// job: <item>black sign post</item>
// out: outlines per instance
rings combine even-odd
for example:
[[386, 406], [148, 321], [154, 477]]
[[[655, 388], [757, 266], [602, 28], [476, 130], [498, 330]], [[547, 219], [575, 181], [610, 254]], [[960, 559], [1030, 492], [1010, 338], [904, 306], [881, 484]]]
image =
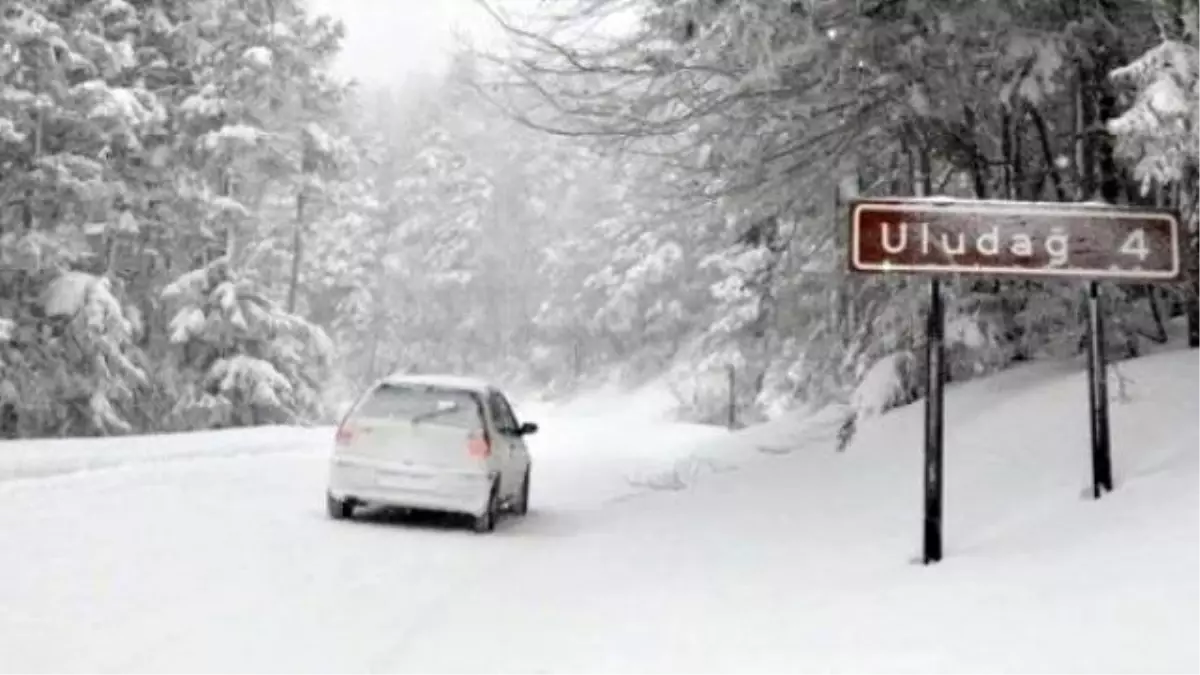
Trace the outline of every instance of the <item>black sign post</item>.
[[1113, 478], [1108, 415], [1107, 366], [1104, 344], [1103, 315], [1100, 305], [1099, 283], [1091, 280], [1088, 287], [1087, 299], [1088, 321], [1088, 361], [1089, 403], [1091, 427], [1093, 497], [1098, 500], [1103, 493], [1113, 491]]
[[850, 270], [859, 273], [915, 273], [932, 275], [925, 355], [926, 377], [923, 550], [925, 565], [942, 560], [944, 400], [944, 313], [939, 276], [963, 274], [1028, 278], [1072, 278], [1088, 280], [1088, 356], [1093, 492], [1096, 498], [1113, 489], [1103, 325], [1098, 279], [1131, 282], [1176, 282], [1182, 276], [1179, 220], [1174, 213], [1158, 210], [1123, 209], [1102, 204], [1075, 204], [969, 200], [884, 198], [856, 200], [850, 204]]
[[930, 306], [928, 312], [925, 356], [926, 374], [926, 401], [924, 427], [925, 437], [924, 462], [924, 488], [923, 561], [926, 565], [942, 560], [942, 509], [944, 490], [943, 486], [944, 394], [945, 371], [944, 358], [944, 310], [939, 278], [935, 277], [930, 280]]

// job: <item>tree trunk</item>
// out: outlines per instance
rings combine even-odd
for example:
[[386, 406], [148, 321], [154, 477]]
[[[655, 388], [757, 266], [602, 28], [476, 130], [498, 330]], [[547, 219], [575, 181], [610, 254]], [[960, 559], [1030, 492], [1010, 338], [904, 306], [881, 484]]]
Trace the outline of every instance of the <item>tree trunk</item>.
[[1200, 348], [1200, 284], [1194, 277], [1189, 285], [1188, 295], [1186, 303], [1186, 316], [1188, 336], [1188, 346], [1192, 349]]
[[1152, 286], [1146, 287], [1146, 295], [1150, 308], [1155, 327], [1155, 334], [1147, 337], [1160, 344], [1168, 342], [1169, 337], [1159, 304], [1157, 290]]
[[299, 280], [302, 267], [305, 223], [306, 191], [302, 186], [296, 197], [296, 216], [293, 230], [292, 255], [290, 274], [287, 298], [287, 312], [294, 314], [296, 309]]
[[984, 162], [980, 148], [978, 134], [976, 133], [977, 119], [974, 109], [967, 105], [963, 105], [964, 120], [967, 130], [971, 135], [971, 157], [970, 161], [973, 184], [975, 194], [978, 199], [985, 199], [987, 195], [987, 168]]
[[1075, 96], [1075, 116], [1076, 160], [1078, 200], [1085, 201], [1092, 199], [1096, 193], [1095, 170], [1095, 154], [1091, 127], [1094, 120], [1091, 103], [1092, 90], [1090, 73], [1087, 67], [1081, 64], [1077, 69]]
[[1155, 183], [1152, 206], [1172, 210], [1179, 219], [1184, 238], [1182, 242], [1183, 279], [1177, 297], [1181, 303], [1186, 323], [1188, 348], [1200, 348], [1200, 249], [1197, 230], [1197, 196], [1194, 190], [1200, 179], [1200, 175], [1194, 167], [1185, 171], [1180, 180], [1169, 184]]
[[[45, 113], [43, 108], [39, 107], [37, 112], [34, 133], [33, 164], [29, 167], [32, 170], [43, 153]], [[32, 187], [26, 189], [22, 212], [23, 231], [28, 232], [34, 229], [35, 220], [33, 208], [34, 191]], [[40, 95], [41, 91], [40, 82], [40, 77], [35, 84], [35, 93]]]
[[1038, 134], [1044, 162], [1055, 192], [1055, 197], [1057, 201], [1063, 202], [1067, 200], [1067, 192], [1055, 161], [1054, 151], [1051, 145], [1049, 128], [1040, 112], [1031, 106], [1028, 110], [1029, 117], [1034, 123]]
[[[1122, 181], [1116, 158], [1113, 137], [1107, 133], [1090, 136], [1095, 139], [1096, 156], [1100, 196], [1109, 204], [1116, 204], [1121, 191]], [[1117, 117], [1117, 97], [1109, 78], [1097, 76], [1097, 73], [1105, 73], [1110, 71], [1111, 65], [1108, 58], [1101, 58], [1093, 71], [1093, 94], [1095, 98], [1095, 119], [1101, 122]]]
[[[236, 234], [236, 223], [232, 216], [226, 216], [225, 238], [223, 254], [232, 265], [236, 257], [238, 241]], [[217, 169], [218, 195], [224, 197], [232, 197], [233, 191], [233, 184], [232, 169], [226, 168]], [[206, 252], [202, 264], [207, 264], [211, 261]], [[210, 242], [205, 242], [207, 247]]]
[[1185, 301], [1185, 309], [1189, 348], [1200, 348], [1200, 249], [1197, 229], [1197, 210], [1200, 206], [1200, 195], [1195, 191], [1198, 179], [1197, 170], [1193, 168], [1185, 173], [1183, 178], [1175, 187], [1175, 209], [1182, 221], [1181, 225], [1186, 233], [1184, 258], [1187, 262]]

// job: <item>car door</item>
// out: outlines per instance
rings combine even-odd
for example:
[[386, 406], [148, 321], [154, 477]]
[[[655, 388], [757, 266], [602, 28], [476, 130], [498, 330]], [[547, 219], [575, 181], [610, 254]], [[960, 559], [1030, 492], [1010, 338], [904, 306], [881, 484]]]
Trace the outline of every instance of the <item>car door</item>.
[[497, 455], [501, 463], [501, 494], [507, 497], [514, 495], [518, 490], [528, 462], [526, 449], [519, 432], [519, 425], [509, 403], [501, 393], [493, 390], [488, 394], [488, 405], [495, 427], [497, 439], [496, 445]]

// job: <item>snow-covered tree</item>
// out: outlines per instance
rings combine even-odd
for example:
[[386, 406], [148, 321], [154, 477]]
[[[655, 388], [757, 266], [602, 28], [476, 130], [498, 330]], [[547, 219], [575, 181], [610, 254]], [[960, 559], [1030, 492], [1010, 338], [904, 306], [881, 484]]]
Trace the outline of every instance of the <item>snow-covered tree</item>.
[[170, 324], [171, 341], [175, 346], [176, 371], [181, 395], [173, 410], [182, 428], [214, 428], [274, 423], [300, 423], [320, 417], [324, 402], [321, 394], [334, 348], [323, 331], [305, 320], [282, 310], [235, 273], [227, 258], [221, 258], [202, 268], [186, 273], [162, 292], [174, 311]]
[[[30, 239], [0, 248], [0, 267], [19, 272], [3, 276], [26, 289], [18, 300], [0, 302], [4, 330], [0, 337], [0, 407], [4, 412], [3, 436], [32, 435], [48, 431], [60, 435], [102, 435], [132, 431], [134, 422], [140, 422], [136, 405], [151, 385], [134, 341], [143, 328], [137, 312], [119, 300], [109, 280], [79, 271], [65, 271], [56, 265], [36, 268], [38, 254], [55, 254], [52, 242], [44, 250]], [[12, 236], [0, 236], [0, 244], [11, 242]]]
[[[1066, 7], [1054, 2], [993, 3], [907, 2], [854, 3], [747, 0], [676, 2], [603, 0], [553, 14], [507, 6], [495, 14], [513, 38], [500, 87], [485, 88], [494, 102], [527, 125], [569, 138], [586, 138], [646, 162], [659, 209], [687, 213], [692, 235], [680, 239], [687, 271], [668, 284], [676, 299], [700, 279], [711, 289], [705, 307], [685, 302], [681, 323], [695, 326], [681, 341], [690, 347], [675, 353], [698, 373], [722, 363], [739, 363], [739, 398], [778, 410], [781, 400], [848, 400], [875, 363], [918, 356], [924, 339], [924, 284], [905, 278], [856, 278], [845, 273], [845, 196], [926, 193], [963, 197], [1050, 200], [1125, 199], [1130, 187], [1116, 162], [1116, 148], [1099, 130], [1117, 100], [1106, 72], [1153, 41], [1152, 0]], [[1083, 327], [1076, 290], [1064, 284], [963, 279], [947, 288], [951, 319], [961, 339], [950, 349], [952, 377], [970, 377], [1020, 360], [1081, 349]], [[1121, 353], [1136, 353], [1144, 319], [1157, 309], [1150, 292], [1114, 290], [1112, 336]], [[635, 241], [662, 241], [673, 227], [672, 218], [633, 224]], [[919, 395], [920, 369], [901, 372], [900, 404]], [[611, 300], [629, 295], [613, 283]], [[590, 33], [586, 27], [600, 22], [610, 30]]]
[[[294, 195], [292, 213], [325, 208], [323, 179], [330, 178], [341, 149], [330, 128], [338, 126], [342, 88], [326, 71], [340, 41], [340, 28], [332, 21], [310, 17], [299, 2], [167, 1], [161, 2], [14, 0], [0, 10], [0, 291], [0, 315], [6, 320], [3, 367], [4, 433], [24, 435], [128, 432], [158, 428], [188, 377], [172, 370], [168, 311], [161, 292], [173, 278], [253, 241], [260, 256], [272, 244], [285, 251], [305, 233], [304, 217], [286, 220], [296, 228], [276, 228], [265, 203], [269, 188]], [[293, 417], [313, 411], [304, 368], [291, 365], [286, 352], [272, 362], [298, 393], [282, 405]], [[287, 296], [288, 263], [271, 260], [284, 284], [268, 295]], [[282, 334], [303, 335], [304, 329], [277, 318]]]
[[[319, 414], [321, 386], [332, 382], [340, 397], [392, 370], [472, 371], [524, 385], [562, 390], [611, 376], [634, 381], [667, 373], [693, 415], [712, 420], [727, 404], [730, 366], [742, 418], [835, 400], [847, 404], [889, 372], [888, 406], [920, 396], [926, 285], [908, 277], [854, 277], [845, 271], [847, 197], [931, 192], [962, 197], [1129, 202], [1177, 208], [1196, 222], [1196, 40], [1192, 5], [1169, 0], [1069, 4], [1043, 0], [979, 3], [602, 0], [555, 9], [504, 4], [514, 48], [498, 56], [460, 49], [446, 74], [415, 80], [398, 91], [351, 90], [329, 74], [343, 35], [336, 22], [309, 14], [301, 0], [7, 1], [0, 13], [0, 298], [0, 422], [5, 434], [97, 433], [297, 420]], [[1075, 354], [1084, 345], [1078, 290], [1065, 284], [965, 279], [947, 283], [950, 376], [964, 379], [1023, 360]], [[1166, 323], [1197, 295], [1131, 287], [1106, 289], [1113, 355], [1138, 353], [1140, 340], [1166, 340]], [[45, 300], [72, 283], [87, 289], [79, 313], [47, 315]], [[333, 375], [317, 377], [327, 357]]]
[[[1157, 205], [1173, 208], [1180, 214], [1189, 233], [1187, 263], [1188, 283], [1181, 295], [1187, 309], [1190, 347], [1200, 347], [1200, 272], [1197, 268], [1197, 259], [1200, 255], [1200, 93], [1200, 31], [1196, 23], [1200, 17], [1195, 3], [1157, 2], [1154, 6], [1163, 40], [1127, 64], [1113, 70], [1109, 77], [1129, 93], [1128, 104], [1124, 111], [1107, 121], [1107, 129], [1116, 139], [1116, 155], [1130, 166], [1143, 194], [1153, 194]], [[1154, 294], [1148, 293], [1149, 301], [1159, 317]]]

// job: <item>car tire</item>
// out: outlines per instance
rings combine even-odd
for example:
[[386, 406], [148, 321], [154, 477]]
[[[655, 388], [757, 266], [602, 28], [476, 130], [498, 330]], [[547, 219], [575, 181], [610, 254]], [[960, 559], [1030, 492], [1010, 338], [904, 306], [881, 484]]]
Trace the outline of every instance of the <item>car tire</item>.
[[514, 515], [521, 516], [527, 515], [529, 509], [531, 470], [527, 469], [524, 475], [517, 499], [513, 506], [512, 511]]
[[327, 515], [334, 520], [345, 520], [352, 518], [354, 507], [354, 503], [350, 500], [339, 500], [331, 494], [327, 492], [326, 499]]
[[498, 485], [493, 484], [489, 494], [488, 504], [484, 512], [474, 518], [473, 525], [473, 530], [477, 533], [484, 534], [494, 531], [500, 512], [500, 502]]

